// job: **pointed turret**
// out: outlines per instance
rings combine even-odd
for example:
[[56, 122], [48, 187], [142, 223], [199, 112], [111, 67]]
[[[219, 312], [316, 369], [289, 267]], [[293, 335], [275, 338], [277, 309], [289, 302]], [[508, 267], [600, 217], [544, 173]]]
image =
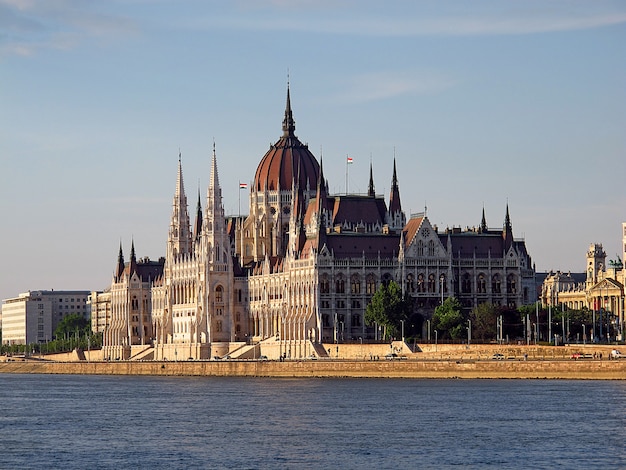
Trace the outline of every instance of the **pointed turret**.
[[485, 214], [485, 210], [483, 206], [482, 213], [482, 217], [480, 227], [480, 232], [482, 233], [486, 233], [488, 229]]
[[[373, 169], [371, 161], [370, 163], [370, 173], [368, 191], [368, 196], [373, 197], [375, 196], [374, 182], [373, 177]], [[395, 175], [395, 163], [394, 165], [394, 177]]]
[[401, 206], [399, 190], [397, 178], [396, 161], [394, 157], [393, 166], [393, 172], [391, 192], [390, 195], [389, 212], [393, 214], [394, 213], [401, 211]]
[[505, 219], [503, 230], [503, 236], [505, 243], [505, 250], [509, 249], [513, 242], [513, 237], [512, 226], [509, 213], [509, 207], [507, 201]]
[[137, 265], [136, 254], [135, 256], [134, 238], [131, 243], [130, 261], [129, 272], [129, 276], [133, 276], [131, 275], [136, 272]]
[[122, 244], [120, 240], [120, 244], [117, 263], [115, 274], [115, 281], [118, 282], [120, 278], [121, 278], [124, 271], [124, 258], [122, 248]]
[[288, 83], [287, 92], [286, 107], [285, 111], [285, 115], [282, 126], [283, 132], [283, 136], [290, 137], [294, 136], [295, 128], [295, 122], [293, 118], [291, 107], [290, 98], [290, 89]]
[[181, 155], [179, 151], [178, 169], [175, 194], [173, 200], [173, 206], [168, 239], [168, 251], [170, 255], [175, 257], [181, 254], [189, 254], [191, 251], [191, 243], [192, 237], [186, 196], [184, 188], [181, 158]]
[[397, 178], [396, 161], [394, 156], [393, 170], [392, 185], [390, 194], [388, 214], [387, 215], [387, 224], [391, 230], [399, 230], [403, 228], [405, 224], [405, 216], [402, 210], [401, 206], [399, 188]]
[[196, 211], [196, 215], [193, 238], [196, 243], [200, 239], [202, 228], [202, 218], [203, 218], [201, 202], [200, 190], [198, 188], [198, 195]]

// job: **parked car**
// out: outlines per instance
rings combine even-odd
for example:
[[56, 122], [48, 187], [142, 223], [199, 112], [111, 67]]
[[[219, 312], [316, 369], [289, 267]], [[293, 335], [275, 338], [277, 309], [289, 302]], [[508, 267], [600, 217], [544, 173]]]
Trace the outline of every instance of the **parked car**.
[[505, 356], [503, 354], [497, 353], [492, 356], [493, 361], [494, 360], [504, 360]]

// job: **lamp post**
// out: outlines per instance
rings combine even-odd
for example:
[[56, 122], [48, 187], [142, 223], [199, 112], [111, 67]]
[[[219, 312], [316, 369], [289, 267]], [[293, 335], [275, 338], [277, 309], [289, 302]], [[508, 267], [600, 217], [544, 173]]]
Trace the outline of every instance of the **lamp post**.
[[402, 342], [406, 341], [405, 340], [404, 331], [404, 326], [405, 320], [401, 320], [402, 332]]
[[585, 346], [586, 342], [586, 325], [584, 324], [582, 324], [583, 332], [583, 343]]
[[437, 342], [438, 336], [438, 332], [435, 328], [434, 332], [435, 334], [435, 351], [437, 351]]
[[427, 339], [430, 344], [431, 339], [430, 328], [431, 324], [430, 320], [427, 320]]
[[471, 320], [468, 320], [468, 348], [471, 342], [471, 333], [472, 331]]

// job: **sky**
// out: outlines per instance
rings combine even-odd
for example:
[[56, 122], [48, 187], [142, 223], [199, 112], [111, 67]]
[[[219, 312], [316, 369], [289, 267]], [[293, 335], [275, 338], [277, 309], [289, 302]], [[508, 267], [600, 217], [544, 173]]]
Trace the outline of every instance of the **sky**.
[[[626, 221], [626, 2], [605, 0], [437, 1], [307, 0], [113, 0], [103, 2], [76, 0], [0, 0], [0, 299], [10, 298], [29, 290], [103, 290], [110, 285], [121, 242], [127, 260], [133, 240], [138, 257], [164, 257], [180, 151], [190, 213], [194, 214], [198, 191], [205, 198], [214, 144], [226, 214], [248, 213], [248, 192], [239, 190], [239, 182], [251, 182], [260, 159], [281, 135], [288, 82], [297, 135], [323, 163], [331, 192], [366, 192], [371, 162], [376, 190], [388, 198], [395, 155], [403, 210], [408, 214], [424, 211], [438, 228], [478, 226], [484, 208], [489, 227], [502, 227], [508, 203], [515, 237], [524, 239], [537, 270], [585, 271], [585, 254], [591, 243], [602, 243], [609, 260], [621, 254], [621, 223]], [[346, 156], [354, 160], [347, 171]]]

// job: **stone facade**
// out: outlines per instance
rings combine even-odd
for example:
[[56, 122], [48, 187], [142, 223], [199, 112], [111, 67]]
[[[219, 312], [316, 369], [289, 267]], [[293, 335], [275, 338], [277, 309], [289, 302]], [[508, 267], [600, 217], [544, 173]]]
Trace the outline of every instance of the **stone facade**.
[[[289, 89], [280, 139], [262, 157], [249, 191], [249, 215], [227, 218], [224, 213], [214, 146], [209, 186], [203, 212], [200, 196], [193, 224], [189, 215], [180, 157], [166, 252], [161, 273], [147, 276], [121, 260], [111, 288], [112, 323], [105, 333], [105, 344], [111, 348], [151, 341], [155, 349], [155, 358], [205, 358], [228, 353], [241, 356], [256, 354], [259, 341], [279, 355], [292, 358], [326, 354], [323, 342], [362, 341], [379, 337], [375, 327], [365, 323], [365, 308], [380, 284], [395, 279], [414, 301], [414, 313], [421, 319], [429, 318], [446, 296], [457, 296], [467, 310], [483, 302], [515, 307], [535, 301], [534, 269], [524, 241], [514, 238], [507, 205], [503, 228], [488, 229], [484, 213], [480, 226], [465, 230], [454, 227], [441, 231], [431, 224], [426, 213], [412, 215], [408, 221], [401, 205], [399, 184], [394, 157], [389, 199], [375, 192], [372, 167], [367, 194], [329, 194], [322, 164], [296, 136]], [[131, 299], [141, 299], [134, 315]], [[421, 333], [417, 324], [411, 334]]]

